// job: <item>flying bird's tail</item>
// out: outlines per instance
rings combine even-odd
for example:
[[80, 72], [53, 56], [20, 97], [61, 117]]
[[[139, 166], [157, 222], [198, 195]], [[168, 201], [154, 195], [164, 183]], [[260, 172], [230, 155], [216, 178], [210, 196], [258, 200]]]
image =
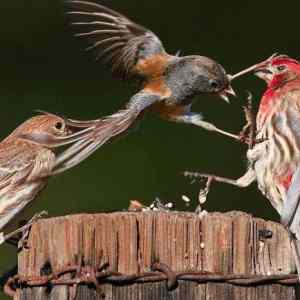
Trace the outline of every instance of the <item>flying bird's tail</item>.
[[72, 126], [81, 128], [84, 127], [94, 126], [95, 128], [88, 138], [81, 140], [73, 145], [57, 156], [56, 163], [53, 173], [54, 174], [60, 173], [78, 164], [89, 156], [104, 144], [121, 135], [129, 129], [137, 120], [140, 114], [140, 110], [124, 109], [105, 118], [91, 121], [86, 121], [68, 120], [68, 126]]
[[95, 120], [85, 121], [80, 121], [72, 119], [65, 119], [66, 124], [70, 127], [77, 128], [94, 128], [89, 134], [61, 153], [56, 158], [55, 166], [51, 175], [60, 173], [78, 164], [89, 156], [101, 146], [124, 133], [132, 126], [148, 107], [157, 102], [162, 100], [159, 95], [149, 93], [145, 91], [141, 91], [132, 97], [125, 109], [119, 110], [118, 112], [106, 117]]

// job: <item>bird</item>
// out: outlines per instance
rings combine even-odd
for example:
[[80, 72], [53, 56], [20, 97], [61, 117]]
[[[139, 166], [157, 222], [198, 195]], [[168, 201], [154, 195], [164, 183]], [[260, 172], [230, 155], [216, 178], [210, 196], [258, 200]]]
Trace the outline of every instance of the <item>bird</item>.
[[249, 186], [252, 182], [257, 181], [259, 190], [263, 193], [280, 216], [281, 223], [290, 231], [292, 239], [292, 247], [299, 277], [300, 277], [300, 210], [299, 206], [300, 202], [300, 62], [285, 55], [276, 55], [270, 60], [251, 69], [255, 75], [266, 82], [267, 87], [260, 101], [258, 112], [256, 118], [256, 142], [253, 147], [247, 151], [247, 156], [249, 163], [248, 171], [243, 176], [236, 180], [224, 178], [218, 176], [186, 172], [186, 176], [212, 178], [216, 181], [223, 182], [243, 187]]
[[[84, 129], [74, 133], [70, 129], [62, 118], [53, 114], [35, 116], [27, 120], [17, 127], [10, 135], [0, 142], [0, 240], [0, 244], [6, 241], [5, 235], [11, 230], [15, 229], [22, 218], [26, 210], [33, 202], [41, 191], [46, 187], [48, 180], [52, 175], [52, 171], [59, 170], [60, 166], [59, 160], [62, 158], [66, 159], [76, 154], [73, 149], [72, 153], [68, 153], [68, 145], [73, 144], [88, 135], [92, 128]], [[63, 146], [67, 148], [56, 154], [56, 149]]]
[[[239, 136], [223, 131], [212, 124], [203, 120], [202, 115], [191, 111], [191, 107], [195, 96], [205, 94], [213, 94], [221, 96], [225, 101], [229, 102], [228, 95], [236, 95], [230, 84], [230, 77], [219, 63], [208, 57], [197, 55], [185, 56], [171, 55], [167, 53], [161, 41], [154, 33], [143, 26], [138, 24], [121, 14], [96, 2], [79, 0], [66, 1], [66, 14], [76, 37], [84, 39], [88, 45], [87, 50], [95, 53], [96, 61], [100, 61], [110, 66], [113, 74], [123, 80], [131, 80], [139, 85], [139, 91], [133, 95], [124, 108], [109, 116], [94, 120], [84, 121], [71, 119], [67, 120], [69, 126], [82, 127], [96, 126], [89, 151], [81, 152], [83, 159], [106, 142], [126, 131], [141, 118], [144, 113], [148, 111], [154, 112], [164, 119], [173, 122], [190, 124], [223, 134], [239, 140]], [[70, 161], [69, 166], [74, 165]]]

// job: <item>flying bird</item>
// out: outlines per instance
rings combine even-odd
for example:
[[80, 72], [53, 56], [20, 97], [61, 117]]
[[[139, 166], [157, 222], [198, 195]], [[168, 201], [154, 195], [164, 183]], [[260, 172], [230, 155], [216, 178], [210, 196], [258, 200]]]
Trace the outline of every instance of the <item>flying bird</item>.
[[[230, 77], [219, 63], [208, 57], [195, 55], [182, 57], [171, 55], [166, 52], [160, 39], [151, 31], [115, 11], [97, 3], [90, 1], [72, 0], [66, 2], [71, 25], [75, 32], [75, 36], [85, 39], [88, 45], [87, 50], [94, 52], [96, 59], [110, 66], [114, 75], [126, 80], [135, 80], [139, 85], [140, 89], [121, 110], [114, 114], [100, 119], [88, 121], [68, 120], [68, 125], [76, 127], [83, 127], [96, 126], [94, 134], [94, 142], [86, 152], [82, 153], [82, 160], [96, 149], [112, 138], [124, 132], [136, 122], [144, 112], [151, 111], [157, 114], [162, 118], [174, 122], [190, 124], [233, 137], [238, 140], [239, 136], [226, 132], [203, 120], [201, 114], [192, 112], [191, 107], [195, 96], [202, 94], [215, 94], [220, 96], [228, 102], [228, 95], [235, 95], [230, 83]], [[71, 161], [68, 166], [72, 166]]]
[[45, 187], [49, 178], [53, 171], [60, 169], [59, 158], [63, 158], [73, 157], [74, 153], [68, 153], [68, 147], [59, 153], [55, 153], [57, 148], [71, 144], [84, 138], [89, 134], [92, 128], [84, 129], [73, 134], [63, 119], [57, 116], [48, 114], [36, 116], [26, 121], [22, 124], [0, 143], [0, 220], [1, 244], [5, 241], [4, 234], [18, 226], [19, 217]]
[[300, 62], [287, 56], [281, 55], [273, 57], [264, 63], [258, 65], [250, 69], [260, 78], [266, 82], [267, 88], [261, 99], [256, 121], [256, 142], [253, 148], [248, 150], [247, 155], [249, 162], [249, 168], [245, 175], [236, 180], [233, 180], [212, 175], [186, 172], [186, 175], [194, 177], [204, 177], [213, 178], [214, 180], [231, 184], [241, 187], [246, 187], [256, 180], [260, 190], [269, 200], [280, 216], [282, 224], [286, 226], [293, 235], [292, 244], [299, 277], [300, 275], [300, 161]]

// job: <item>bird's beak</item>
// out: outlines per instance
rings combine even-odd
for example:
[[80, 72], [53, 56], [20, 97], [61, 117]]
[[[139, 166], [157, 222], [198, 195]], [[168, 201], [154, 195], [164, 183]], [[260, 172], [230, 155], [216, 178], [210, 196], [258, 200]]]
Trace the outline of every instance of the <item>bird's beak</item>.
[[230, 101], [228, 95], [230, 95], [236, 97], [236, 93], [235, 92], [231, 86], [230, 84], [229, 86], [217, 94], [222, 98], [222, 99], [228, 103], [230, 103]]
[[267, 66], [263, 68], [258, 68], [258, 69], [254, 71], [254, 75], [261, 79], [262, 79], [267, 82], [270, 82], [272, 80], [273, 76], [274, 75], [270, 66]]
[[[235, 79], [245, 74], [253, 72], [257, 76], [259, 77], [259, 75], [255, 73], [259, 73], [257, 72], [268, 69], [270, 66], [270, 64], [275, 57], [279, 57], [281, 55], [279, 55], [276, 53], [275, 53], [267, 59], [263, 61], [245, 69], [233, 75], [229, 75], [229, 78], [230, 82]], [[264, 76], [263, 74], [262, 76]], [[261, 76], [260, 78], [262, 78]]]

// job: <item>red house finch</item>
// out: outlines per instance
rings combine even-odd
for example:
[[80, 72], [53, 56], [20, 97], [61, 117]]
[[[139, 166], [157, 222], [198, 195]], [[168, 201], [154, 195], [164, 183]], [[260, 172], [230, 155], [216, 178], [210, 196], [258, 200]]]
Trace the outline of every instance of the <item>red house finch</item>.
[[17, 223], [17, 218], [24, 209], [29, 206], [39, 193], [46, 185], [49, 177], [53, 171], [60, 169], [59, 160], [62, 157], [68, 157], [68, 148], [59, 154], [55, 154], [54, 149], [60, 146], [64, 146], [84, 138], [88, 135], [92, 128], [86, 129], [73, 134], [71, 132], [63, 119], [54, 115], [41, 115], [31, 118], [22, 124], [0, 143], [0, 230], [2, 234], [2, 242], [4, 241], [2, 232], [6, 232]]
[[256, 180], [259, 188], [262, 192], [270, 201], [281, 217], [281, 222], [288, 227], [295, 237], [292, 244], [294, 249], [298, 273], [300, 275], [300, 262], [299, 258], [300, 240], [300, 211], [299, 207], [300, 193], [300, 63], [296, 60], [290, 58], [286, 56], [275, 56], [264, 64], [255, 67], [254, 71], [256, 75], [267, 83], [267, 88], [261, 100], [256, 120], [257, 133], [256, 138], [259, 142], [255, 144], [253, 148], [248, 151], [247, 155], [249, 162], [249, 170], [245, 175], [237, 180], [232, 180], [211, 175], [187, 173], [186, 175], [190, 175], [198, 177], [209, 177], [215, 180], [232, 184], [242, 187], [246, 187]]
[[124, 109], [106, 118], [83, 122], [69, 119], [69, 125], [80, 127], [85, 127], [96, 124], [95, 135], [95, 142], [89, 151], [84, 152], [86, 156], [109, 140], [113, 137], [120, 134], [129, 128], [144, 111], [152, 111], [158, 114], [163, 118], [171, 121], [191, 124], [202, 127], [208, 130], [215, 131], [239, 139], [238, 136], [228, 133], [203, 120], [201, 115], [191, 112], [192, 101], [195, 96], [206, 93], [219, 95], [228, 102], [227, 94], [235, 95], [230, 85], [230, 80], [223, 67], [212, 59], [202, 56], [189, 56], [181, 57], [167, 54], [159, 38], [152, 32], [140, 25], [133, 22], [126, 17], [112, 10], [94, 2], [89, 1], [72, 0], [66, 2], [70, 9], [68, 13], [77, 36], [86, 39], [89, 44], [88, 50], [95, 52], [97, 60], [101, 60], [110, 65], [114, 74], [124, 79], [137, 79], [141, 90], [131, 98]]

